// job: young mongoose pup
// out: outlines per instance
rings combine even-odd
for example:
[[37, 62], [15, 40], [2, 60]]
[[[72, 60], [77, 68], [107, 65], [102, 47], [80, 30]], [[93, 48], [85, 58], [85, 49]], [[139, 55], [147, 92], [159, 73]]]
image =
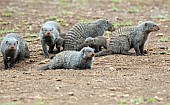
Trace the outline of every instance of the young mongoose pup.
[[106, 50], [107, 48], [108, 44], [107, 46], [108, 42], [107, 44], [107, 39], [103, 36], [99, 36], [94, 38], [90, 37], [86, 38], [85, 41], [85, 46], [87, 46], [91, 47], [95, 49], [95, 52], [101, 51], [102, 49], [102, 45]]
[[9, 33], [11, 34], [7, 34], [4, 38], [1, 43], [1, 51], [3, 56], [3, 60], [5, 67], [5, 69], [9, 68], [14, 67], [14, 65], [20, 61], [21, 59], [30, 57], [30, 53], [28, 49], [28, 47], [25, 40], [22, 39], [19, 34], [13, 33]]
[[[151, 21], [146, 21], [142, 23], [133, 28], [131, 28], [124, 30], [121, 29], [117, 30], [112, 34], [114, 34], [110, 40], [108, 48], [108, 50], [102, 51], [95, 54], [96, 58], [97, 56], [101, 56], [113, 54], [129, 54], [128, 50], [129, 51], [132, 48], [134, 48], [137, 56], [145, 55], [144, 54], [144, 45], [147, 39], [150, 32], [152, 32], [160, 30], [159, 26], [155, 23]], [[120, 30], [121, 30], [123, 31], [121, 32]]]
[[[41, 43], [44, 55], [45, 55], [45, 58], [48, 58], [49, 57], [49, 53], [53, 53], [53, 50], [57, 40], [58, 40], [59, 36], [59, 35], [61, 32], [60, 26], [57, 22], [51, 21], [47, 21], [47, 22], [43, 24], [42, 29], [41, 27], [39, 35], [40, 37]], [[49, 46], [49, 50], [47, 50], [47, 46]]]
[[94, 50], [92, 48], [88, 47], [84, 47], [84, 48], [80, 50], [82, 51], [64, 51], [59, 53], [55, 55], [51, 61], [45, 65], [37, 69], [40, 70], [56, 69], [90, 69], [92, 68], [92, 64], [94, 59]]

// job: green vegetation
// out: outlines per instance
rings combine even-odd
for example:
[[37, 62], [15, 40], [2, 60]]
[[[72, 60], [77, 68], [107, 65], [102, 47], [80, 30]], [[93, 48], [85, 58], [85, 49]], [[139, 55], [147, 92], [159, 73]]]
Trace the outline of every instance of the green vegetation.
[[132, 26], [133, 25], [132, 21], [126, 21], [122, 22], [116, 22], [112, 23], [112, 24], [114, 28], [118, 28], [122, 26]]
[[5, 21], [1, 23], [4, 25], [8, 25], [10, 23], [6, 21]]
[[114, 6], [112, 6], [112, 11], [118, 11], [118, 8]]
[[123, 0], [111, 0], [111, 2], [116, 3], [118, 3], [122, 1]]
[[0, 104], [1, 105], [19, 105], [19, 102], [8, 102], [6, 103]]
[[50, 16], [45, 19], [46, 20], [53, 20], [53, 21], [57, 20], [57, 17], [55, 16]]
[[[50, 16], [46, 18], [45, 21], [49, 20], [56, 21], [60, 23], [60, 25], [64, 26], [68, 26], [69, 25], [65, 20], [61, 18], [57, 18], [56, 16]], [[67, 13], [66, 11], [65, 13]]]
[[136, 104], [140, 104], [144, 103], [144, 99], [140, 97], [141, 98], [137, 98], [133, 100], [131, 101]]
[[128, 12], [131, 13], [137, 13], [141, 12], [141, 10], [142, 6], [139, 5], [134, 8], [128, 8]]
[[0, 14], [4, 17], [11, 17], [13, 15], [14, 11], [8, 10], [6, 10]]
[[154, 98], [150, 97], [146, 99], [146, 102], [149, 103], [156, 103], [158, 101]]
[[168, 37], [161, 37], [160, 40], [162, 42], [168, 42], [169, 41]]
[[3, 29], [5, 30], [0, 30], [0, 34], [5, 34], [13, 32], [15, 32], [15, 30], [13, 29], [11, 30], [7, 29]]
[[25, 33], [24, 37], [27, 42], [30, 42], [34, 41], [39, 40], [39, 36], [38, 38], [39, 35], [36, 33]]
[[120, 100], [119, 105], [125, 105], [125, 100]]
[[60, 23], [61, 26], [69, 26], [69, 24], [63, 19], [57, 19], [56, 21]]
[[151, 18], [158, 19], [162, 20], [160, 21], [170, 22], [170, 15], [154, 15], [156, 16], [151, 16]]
[[42, 100], [36, 102], [32, 105], [50, 105], [48, 103]]

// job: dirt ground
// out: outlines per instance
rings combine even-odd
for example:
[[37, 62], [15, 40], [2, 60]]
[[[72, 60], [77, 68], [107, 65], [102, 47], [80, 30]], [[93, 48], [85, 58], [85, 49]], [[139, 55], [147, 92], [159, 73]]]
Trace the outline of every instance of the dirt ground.
[[[0, 60], [0, 105], [133, 105], [137, 104], [144, 105], [170, 105], [170, 66], [169, 68], [170, 60], [170, 43], [168, 39], [170, 34], [170, 17], [169, 13], [170, 9], [170, 0], [94, 0], [21, 0], [0, 0], [0, 30], [1, 38], [10, 32], [16, 32], [23, 35], [24, 39], [28, 41], [29, 47], [31, 51], [31, 57], [22, 61], [13, 68], [9, 70], [4, 70], [4, 66], [2, 62], [2, 54]], [[119, 27], [126, 25], [136, 25], [143, 21], [150, 20], [155, 22], [160, 25], [161, 30], [150, 34], [145, 46], [145, 48], [148, 52], [147, 56], [123, 55], [118, 54], [101, 57], [96, 57], [94, 63], [92, 70], [58, 70], [38, 71], [34, 69], [37, 66], [45, 59], [42, 54], [40, 42], [38, 35], [41, 25], [48, 20], [53, 20], [59, 22], [62, 28], [62, 32], [66, 32], [76, 23], [84, 21], [92, 21], [100, 18], [105, 18], [111, 21]], [[105, 35], [109, 37], [109, 33]], [[130, 52], [134, 52], [133, 48]]]

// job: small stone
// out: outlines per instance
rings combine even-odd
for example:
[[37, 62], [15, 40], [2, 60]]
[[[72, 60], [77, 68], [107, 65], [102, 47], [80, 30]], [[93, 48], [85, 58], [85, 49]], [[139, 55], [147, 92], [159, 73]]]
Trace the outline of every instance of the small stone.
[[23, 74], [31, 74], [31, 72], [29, 71], [25, 71], [27, 72], [23, 72]]
[[102, 82], [101, 78], [100, 80], [97, 80], [97, 82]]
[[3, 94], [5, 92], [2, 90], [0, 90], [0, 94]]
[[63, 81], [60, 79], [56, 79], [56, 81]]
[[115, 68], [111, 67], [109, 68], [112, 70]]
[[158, 47], [161, 49], [167, 49], [167, 47], [163, 46]]
[[19, 91], [21, 89], [17, 88], [16, 87], [16, 91]]
[[115, 91], [117, 89], [115, 88], [110, 88], [110, 91]]
[[163, 36], [165, 34], [161, 33], [157, 33], [159, 34], [156, 34], [156, 36]]
[[74, 96], [74, 93], [72, 92], [68, 92], [69, 97], [70, 96]]
[[159, 101], [162, 101], [164, 99], [157, 96], [154, 97], [154, 98]]
[[129, 97], [129, 94], [125, 94], [125, 95], [122, 96], [124, 97]]
[[85, 84], [90, 85], [90, 83], [88, 82]]
[[111, 98], [112, 97], [115, 97], [115, 94], [114, 93], [110, 93]]

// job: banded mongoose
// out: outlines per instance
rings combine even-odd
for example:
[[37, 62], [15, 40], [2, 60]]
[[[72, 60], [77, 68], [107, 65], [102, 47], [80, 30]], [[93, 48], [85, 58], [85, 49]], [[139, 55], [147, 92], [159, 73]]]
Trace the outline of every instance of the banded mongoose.
[[28, 58], [30, 57], [30, 53], [28, 49], [28, 47], [25, 40], [22, 39], [19, 34], [13, 33], [9, 33], [11, 34], [7, 34], [4, 38], [1, 43], [1, 51], [3, 56], [3, 60], [5, 67], [5, 69], [9, 68], [14, 67], [14, 65], [24, 58]]
[[[108, 48], [108, 50], [102, 51], [95, 54], [96, 58], [97, 56], [101, 56], [113, 54], [129, 54], [128, 50], [129, 51], [132, 48], [134, 48], [137, 56], [145, 55], [144, 54], [144, 45], [147, 39], [150, 32], [152, 32], [160, 30], [159, 26], [155, 23], [151, 21], [146, 21], [142, 23], [133, 28], [126, 29], [126, 31], [120, 32], [120, 29], [114, 32], [114, 34], [110, 40]], [[117, 32], [117, 36], [115, 36], [116, 34]]]
[[[41, 27], [40, 32], [39, 34], [42, 46], [43, 52], [45, 56], [45, 58], [49, 57], [49, 53], [53, 53], [53, 50], [57, 40], [58, 40], [59, 36], [59, 35], [61, 32], [60, 26], [57, 22], [51, 21], [47, 21], [47, 22], [43, 24], [42, 29]], [[49, 46], [49, 51], [47, 50], [47, 46]]]
[[84, 42], [87, 37], [94, 37], [92, 38], [99, 36], [104, 36], [102, 35], [106, 32], [104, 31], [111, 31], [115, 30], [112, 25], [108, 20], [104, 19], [99, 19], [97, 20], [92, 22], [86, 23], [78, 23], [73, 26], [68, 32], [65, 37], [64, 50], [74, 50], [78, 51], [82, 49], [84, 46]]
[[102, 45], [106, 50], [107, 48], [108, 44], [107, 46], [108, 42], [107, 44], [107, 39], [103, 36], [99, 36], [94, 38], [90, 37], [86, 38], [85, 41], [85, 46], [87, 46], [91, 47], [95, 49], [95, 52], [101, 51], [102, 49]]
[[82, 51], [64, 51], [57, 54], [55, 56], [51, 61], [44, 66], [43, 66], [37, 69], [40, 70], [56, 69], [90, 69], [92, 68], [92, 64], [94, 59], [94, 50], [91, 48], [89, 47], [85, 47], [80, 50]]
[[60, 36], [56, 42], [56, 47], [58, 51], [58, 53], [61, 49], [60, 50], [61, 46], [64, 50], [64, 38], [61, 37]]

